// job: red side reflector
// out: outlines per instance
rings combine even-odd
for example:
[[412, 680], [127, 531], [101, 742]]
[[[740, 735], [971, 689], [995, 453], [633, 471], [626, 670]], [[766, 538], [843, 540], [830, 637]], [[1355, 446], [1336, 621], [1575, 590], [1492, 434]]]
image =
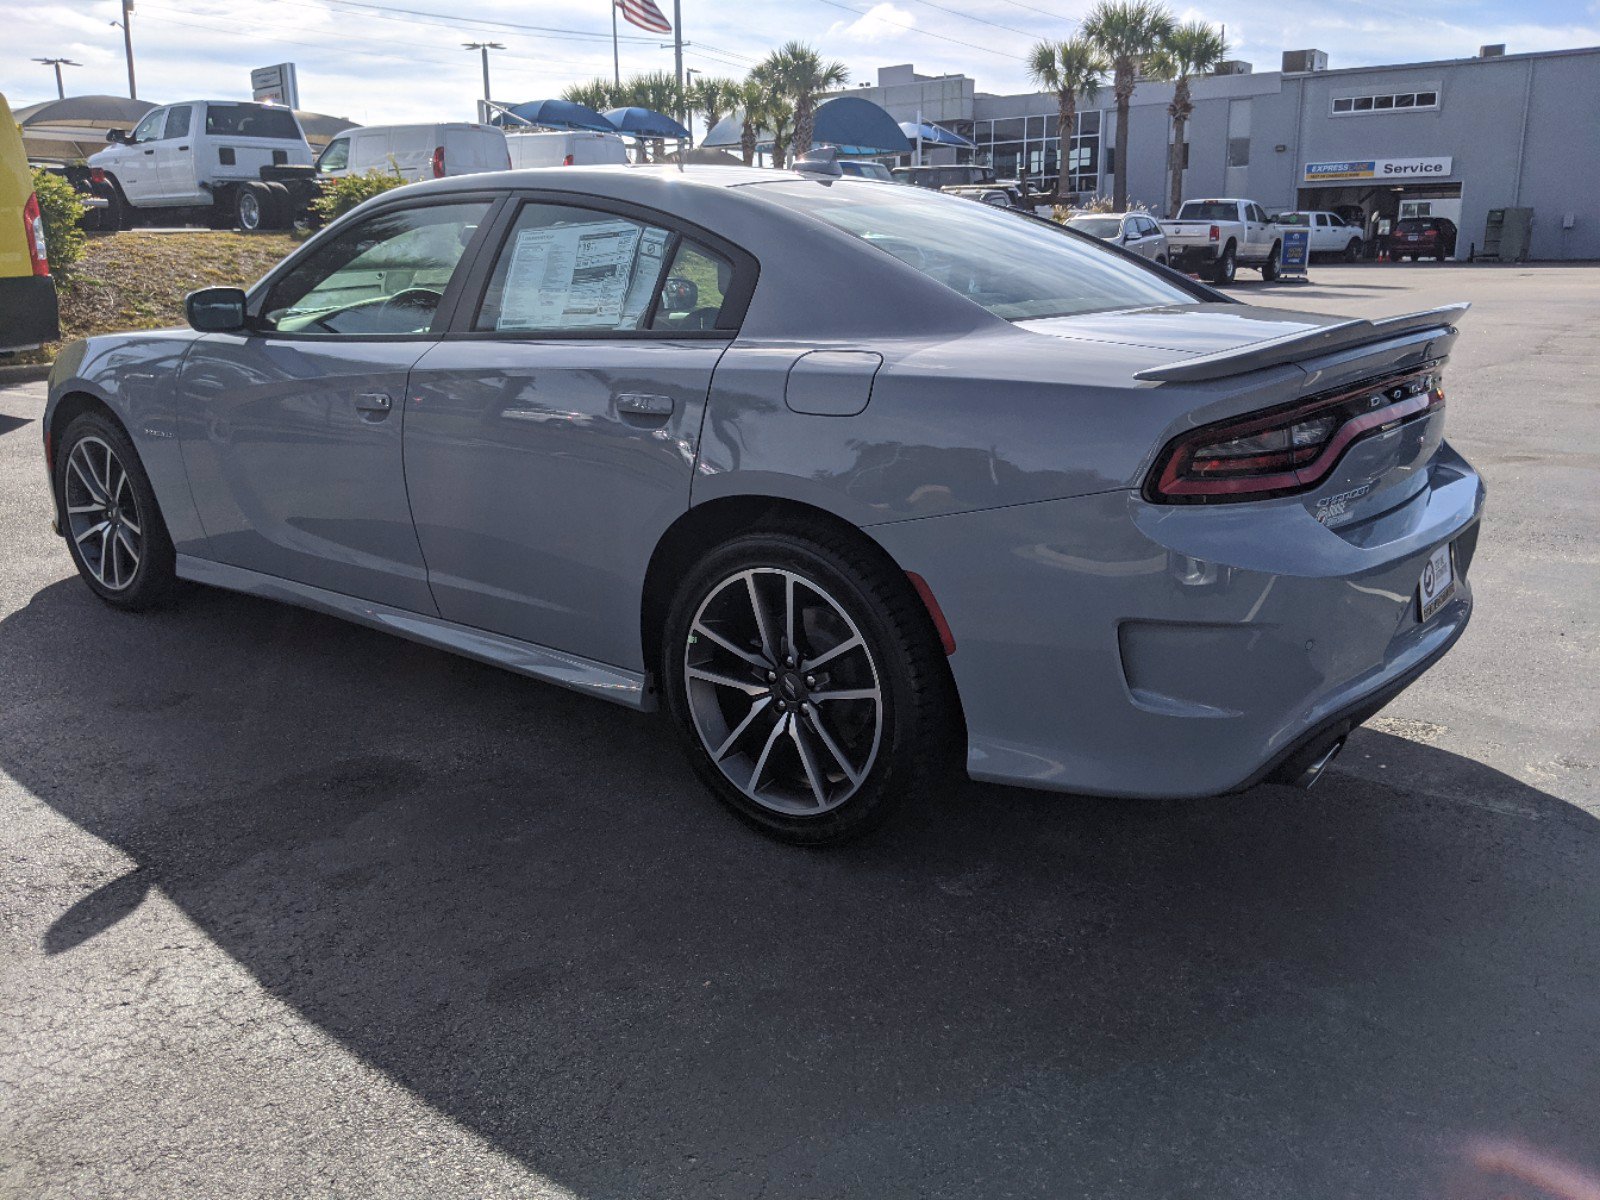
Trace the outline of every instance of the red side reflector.
[[907, 576], [925, 607], [940, 638], [942, 648], [947, 657], [955, 654], [956, 646], [954, 636], [938, 603], [925, 579], [915, 572], [906, 572]]

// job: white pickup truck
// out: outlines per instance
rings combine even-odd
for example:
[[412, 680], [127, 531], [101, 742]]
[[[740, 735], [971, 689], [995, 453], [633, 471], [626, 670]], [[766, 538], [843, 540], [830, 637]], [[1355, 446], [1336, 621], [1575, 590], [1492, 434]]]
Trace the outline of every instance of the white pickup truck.
[[150, 111], [131, 132], [113, 129], [106, 136], [111, 145], [88, 159], [92, 192], [108, 201], [107, 226], [128, 229], [136, 215], [159, 215], [166, 221], [200, 219], [216, 228], [238, 227], [247, 231], [290, 227], [319, 192], [311, 150], [293, 111], [285, 107], [246, 102], [200, 100], [173, 104]]
[[1184, 201], [1174, 218], [1159, 223], [1167, 238], [1169, 264], [1178, 270], [1199, 274], [1214, 284], [1231, 284], [1239, 266], [1259, 269], [1265, 282], [1278, 279], [1282, 248], [1279, 230], [1260, 205], [1250, 200], [1229, 198]]

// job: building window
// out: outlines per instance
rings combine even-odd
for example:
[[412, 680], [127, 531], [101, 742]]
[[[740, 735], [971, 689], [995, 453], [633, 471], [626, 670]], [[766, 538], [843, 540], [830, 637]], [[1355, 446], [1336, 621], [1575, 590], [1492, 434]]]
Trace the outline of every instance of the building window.
[[[1001, 178], [1025, 175], [1030, 189], [1045, 191], [1054, 189], [1063, 169], [1056, 117], [1048, 115], [974, 122], [967, 134], [977, 147], [975, 161], [993, 168]], [[1093, 193], [1099, 187], [1100, 177], [1097, 167], [1101, 146], [1101, 113], [1094, 109], [1076, 114], [1076, 136], [1072, 137], [1066, 164], [1066, 192]]]
[[1438, 109], [1438, 90], [1427, 90], [1352, 96], [1334, 96], [1331, 102], [1331, 112], [1336, 115], [1366, 114], [1402, 110]]
[[1246, 137], [1229, 139], [1227, 163], [1228, 167], [1243, 167], [1249, 165], [1250, 157], [1250, 139]]

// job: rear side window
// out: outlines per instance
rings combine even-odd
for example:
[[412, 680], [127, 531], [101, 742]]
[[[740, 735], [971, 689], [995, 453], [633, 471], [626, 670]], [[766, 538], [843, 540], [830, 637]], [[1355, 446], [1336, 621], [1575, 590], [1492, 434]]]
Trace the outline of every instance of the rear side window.
[[750, 185], [753, 194], [814, 217], [895, 258], [997, 316], [1017, 320], [1126, 308], [1192, 303], [1194, 296], [1137, 262], [1072, 234], [1057, 225], [968, 200], [913, 188], [878, 188], [842, 179], [836, 183], [790, 182]]
[[733, 268], [726, 258], [686, 238], [680, 237], [665, 276], [655, 314], [650, 326], [651, 330], [707, 330], [716, 328], [732, 282]]
[[163, 135], [164, 139], [174, 139], [188, 136], [190, 127], [191, 106], [183, 105], [174, 107], [169, 110]]
[[290, 109], [247, 103], [229, 104], [212, 103], [207, 105], [206, 118], [206, 134], [301, 140], [302, 135]]

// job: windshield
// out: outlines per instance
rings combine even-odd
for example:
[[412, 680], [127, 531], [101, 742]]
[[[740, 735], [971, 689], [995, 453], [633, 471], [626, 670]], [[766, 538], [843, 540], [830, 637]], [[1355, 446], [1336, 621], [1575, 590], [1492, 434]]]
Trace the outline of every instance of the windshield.
[[1280, 215], [1275, 219], [1277, 224], [1288, 226], [1309, 226], [1311, 222], [1310, 215], [1305, 213], [1285, 213]]
[[226, 135], [300, 140], [302, 135], [289, 109], [249, 103], [228, 104], [208, 103], [206, 119], [206, 133]]
[[844, 173], [884, 181], [892, 181], [893, 177], [885, 164], [873, 162], [862, 162], [860, 163], [846, 163], [840, 164]]
[[1192, 201], [1183, 204], [1175, 219], [1180, 220], [1211, 221], [1233, 221], [1238, 219], [1238, 207], [1235, 203], [1210, 201]]
[[1102, 239], [1110, 239], [1120, 236], [1121, 222], [1116, 218], [1094, 217], [1071, 218], [1067, 223], [1069, 227]]
[[834, 183], [788, 182], [756, 185], [752, 190], [762, 198], [812, 216], [891, 255], [998, 316], [1012, 320], [1061, 316], [1100, 310], [1192, 303], [1194, 297], [1148, 268], [1052, 224], [998, 208], [924, 190], [875, 188], [843, 181]]

